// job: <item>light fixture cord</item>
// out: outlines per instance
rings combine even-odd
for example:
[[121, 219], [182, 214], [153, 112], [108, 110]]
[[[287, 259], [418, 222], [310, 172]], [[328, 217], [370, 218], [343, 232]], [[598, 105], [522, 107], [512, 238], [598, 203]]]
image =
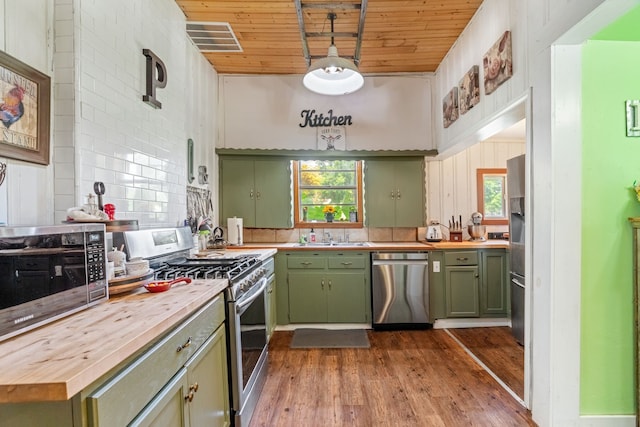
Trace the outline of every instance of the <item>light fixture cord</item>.
[[336, 18], [336, 14], [334, 13], [329, 13], [328, 16], [331, 22], [331, 45], [334, 45], [334, 19]]

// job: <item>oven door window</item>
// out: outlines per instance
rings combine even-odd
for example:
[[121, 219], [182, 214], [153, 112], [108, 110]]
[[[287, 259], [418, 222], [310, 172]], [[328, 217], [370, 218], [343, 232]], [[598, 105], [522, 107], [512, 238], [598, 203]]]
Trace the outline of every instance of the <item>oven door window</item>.
[[266, 338], [266, 328], [265, 305], [264, 292], [262, 292], [259, 297], [254, 300], [240, 315], [240, 321], [242, 362], [243, 384], [244, 391], [252, 373], [256, 367], [260, 356], [267, 343]]

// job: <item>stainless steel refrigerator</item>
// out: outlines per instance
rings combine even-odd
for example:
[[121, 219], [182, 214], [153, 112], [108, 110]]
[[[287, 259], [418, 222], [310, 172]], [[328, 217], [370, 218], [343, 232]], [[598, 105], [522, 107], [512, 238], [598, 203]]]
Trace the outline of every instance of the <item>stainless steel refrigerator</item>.
[[524, 346], [524, 327], [525, 305], [524, 301], [526, 281], [525, 274], [525, 228], [526, 224], [525, 211], [525, 155], [520, 155], [507, 161], [507, 191], [509, 202], [509, 233], [511, 312], [512, 334], [520, 344]]

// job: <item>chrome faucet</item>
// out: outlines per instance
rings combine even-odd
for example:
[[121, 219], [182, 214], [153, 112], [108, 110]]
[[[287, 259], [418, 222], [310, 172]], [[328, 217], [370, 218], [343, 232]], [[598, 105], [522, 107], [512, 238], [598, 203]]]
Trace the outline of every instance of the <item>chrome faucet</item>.
[[330, 232], [325, 232], [325, 242], [329, 243], [330, 245], [333, 244], [333, 240]]

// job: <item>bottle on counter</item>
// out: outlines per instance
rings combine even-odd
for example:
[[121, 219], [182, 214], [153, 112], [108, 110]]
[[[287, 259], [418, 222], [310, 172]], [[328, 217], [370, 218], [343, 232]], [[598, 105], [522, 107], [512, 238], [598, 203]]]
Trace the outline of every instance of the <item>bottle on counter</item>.
[[316, 242], [316, 235], [313, 228], [312, 228], [310, 233], [309, 234], [309, 241], [312, 243]]

